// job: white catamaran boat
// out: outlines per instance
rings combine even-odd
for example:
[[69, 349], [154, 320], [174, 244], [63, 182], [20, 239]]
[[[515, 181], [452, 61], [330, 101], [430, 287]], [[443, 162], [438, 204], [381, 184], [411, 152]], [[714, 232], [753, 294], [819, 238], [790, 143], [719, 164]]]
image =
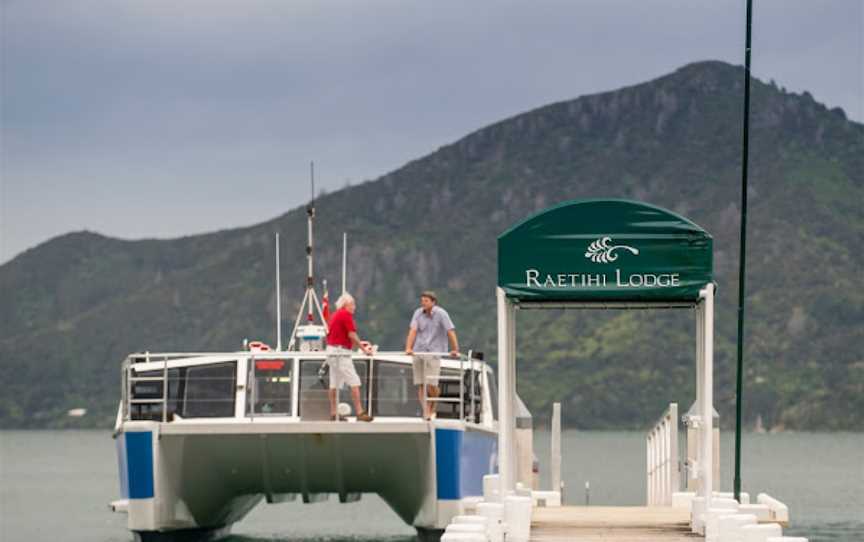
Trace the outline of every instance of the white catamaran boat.
[[322, 501], [334, 493], [342, 503], [358, 500], [363, 493], [377, 493], [404, 521], [424, 536], [434, 536], [457, 514], [462, 496], [482, 495], [482, 477], [496, 470], [497, 432], [494, 374], [484, 361], [467, 357], [442, 360], [441, 396], [437, 398], [437, 419], [423, 420], [412, 377], [411, 357], [400, 353], [379, 353], [373, 356], [355, 355], [354, 362], [362, 381], [363, 407], [375, 417], [372, 423], [330, 422], [324, 352], [243, 352], [190, 354], [134, 354], [123, 362], [124, 391], [115, 431], [123, 499], [114, 505], [128, 511], [128, 526], [140, 540], [177, 539], [187, 535], [200, 539], [222, 535], [262, 500], [272, 504], [299, 499], [306, 503]]
[[[111, 505], [114, 510], [128, 512], [128, 527], [139, 540], [213, 539], [224, 534], [260, 502], [277, 503], [299, 499], [308, 504], [325, 500], [333, 493], [343, 503], [359, 500], [363, 493], [377, 493], [406, 523], [415, 527], [421, 539], [436, 539], [452, 517], [459, 514], [462, 497], [482, 495], [483, 476], [497, 471], [498, 426], [495, 376], [480, 354], [454, 358], [441, 354], [440, 396], [427, 399], [435, 402], [436, 418], [425, 420], [412, 378], [412, 357], [396, 351], [352, 356], [362, 384], [362, 408], [375, 418], [371, 423], [357, 423], [346, 403], [338, 405], [349, 421], [332, 421], [327, 393], [329, 378], [323, 345], [328, 323], [314, 289], [312, 228], [315, 201], [308, 208], [307, 287], [287, 350], [281, 348], [281, 310], [277, 301], [277, 345], [274, 351], [259, 342], [245, 344], [242, 351], [218, 353], [138, 353], [128, 356], [122, 366], [123, 388], [114, 432], [119, 463], [122, 498]], [[279, 300], [278, 234], [276, 283]], [[345, 250], [343, 245], [343, 292], [345, 287]]]

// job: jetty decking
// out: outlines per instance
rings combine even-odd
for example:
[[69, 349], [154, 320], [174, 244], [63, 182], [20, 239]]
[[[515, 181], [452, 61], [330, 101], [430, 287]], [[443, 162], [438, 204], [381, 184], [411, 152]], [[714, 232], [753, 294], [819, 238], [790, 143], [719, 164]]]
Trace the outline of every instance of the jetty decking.
[[690, 533], [688, 509], [665, 507], [646, 507], [566, 506], [558, 508], [535, 508], [532, 518], [531, 535], [530, 542], [585, 542], [608, 541], [649, 542], [658, 541], [671, 542], [687, 540], [691, 542], [699, 536]]

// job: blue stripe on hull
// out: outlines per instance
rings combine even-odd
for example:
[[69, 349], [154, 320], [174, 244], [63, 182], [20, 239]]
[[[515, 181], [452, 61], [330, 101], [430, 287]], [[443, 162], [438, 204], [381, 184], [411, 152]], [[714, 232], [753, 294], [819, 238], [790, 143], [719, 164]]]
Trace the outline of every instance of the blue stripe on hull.
[[460, 475], [461, 465], [460, 456], [463, 438], [463, 431], [444, 429], [435, 429], [437, 499], [461, 499]]
[[456, 500], [466, 496], [482, 496], [482, 479], [484, 475], [494, 472], [497, 453], [497, 435], [477, 431], [436, 428], [435, 435], [437, 498], [441, 500]]
[[154, 497], [153, 455], [152, 438], [152, 432], [130, 432], [125, 434], [126, 461], [128, 481], [128, 493], [130, 499], [142, 499]]

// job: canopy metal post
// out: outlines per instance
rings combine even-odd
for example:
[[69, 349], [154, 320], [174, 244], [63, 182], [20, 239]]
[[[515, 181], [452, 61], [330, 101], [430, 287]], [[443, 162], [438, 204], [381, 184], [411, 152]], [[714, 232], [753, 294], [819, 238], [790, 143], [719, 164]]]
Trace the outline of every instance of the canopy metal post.
[[515, 399], [515, 383], [512, 379], [515, 375], [515, 359], [513, 346], [515, 342], [513, 335], [515, 310], [512, 303], [506, 297], [504, 290], [496, 287], [497, 309], [498, 344], [498, 372], [499, 376], [498, 387], [499, 414], [498, 449], [498, 464], [502, 497], [509, 490], [515, 489], [515, 449], [514, 445], [515, 431]]
[[550, 449], [551, 451], [550, 456], [551, 490], [561, 492], [563, 498], [563, 486], [561, 480], [561, 460], [562, 456], [561, 447], [561, 402], [553, 402], [552, 425], [551, 442]]
[[508, 442], [510, 447], [507, 467], [511, 473], [507, 490], [515, 490], [518, 477], [517, 470], [516, 419], [515, 415], [517, 400], [516, 394], [517, 372], [516, 367], [517, 363], [516, 350], [516, 307], [511, 301], [507, 299], [508, 333], [508, 367], [509, 373], [507, 395], [510, 406], [510, 415], [506, 421], [510, 437]]
[[701, 410], [701, 440], [702, 448], [700, 460], [700, 468], [702, 472], [702, 490], [705, 500], [705, 510], [709, 509], [713, 490], [713, 327], [714, 305], [714, 284], [708, 284], [700, 293], [701, 302], [699, 307], [702, 311], [703, 333], [702, 355], [703, 359], [703, 390]]
[[747, 201], [748, 181], [749, 133], [750, 90], [752, 26], [752, 0], [747, 0], [746, 7], [746, 28], [744, 90], [743, 130], [742, 145], [742, 198], [740, 231], [739, 278], [737, 336], [736, 414], [734, 482], [733, 486], [734, 498], [740, 502], [741, 478], [740, 472], [741, 454], [741, 434], [743, 390], [743, 350], [746, 250]]
[[701, 453], [702, 431], [701, 423], [703, 399], [704, 381], [703, 375], [704, 371], [704, 308], [700, 303], [695, 309], [696, 331], [696, 399], [688, 415], [694, 416], [699, 421], [689, 420], [687, 445], [688, 451], [688, 467], [694, 470], [688, 471], [687, 489], [697, 491], [701, 496], [701, 477], [699, 473], [701, 462]]
[[702, 410], [703, 391], [704, 355], [704, 313], [702, 307], [697, 307], [696, 316], [696, 408], [696, 414], [699, 415], [705, 414]]

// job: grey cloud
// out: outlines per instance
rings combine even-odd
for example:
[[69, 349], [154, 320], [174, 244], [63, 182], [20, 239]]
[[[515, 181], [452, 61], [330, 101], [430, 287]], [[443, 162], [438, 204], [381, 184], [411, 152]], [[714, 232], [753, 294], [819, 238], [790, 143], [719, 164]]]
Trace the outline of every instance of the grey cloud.
[[[714, 58], [739, 63], [743, 60], [743, 2], [727, 0], [613, 0], [525, 2], [414, 2], [152, 1], [145, 2], [8, 0], [3, 4], [2, 197], [0, 204], [0, 262], [50, 236], [83, 227], [122, 237], [169, 236], [255, 222], [282, 212], [306, 199], [306, 162], [317, 160], [323, 185], [330, 189], [382, 174], [488, 123], [544, 104], [652, 79], [692, 61]], [[862, 3], [856, 0], [814, 3], [802, 0], [762, 0], [756, 3], [754, 73], [797, 91], [808, 90], [830, 106], [842, 106], [853, 119], [863, 117]], [[160, 208], [159, 220], [146, 222], [125, 220], [141, 208]], [[49, 219], [34, 223], [26, 218], [42, 208], [53, 209]], [[254, 207], [258, 217], [241, 212]]]

